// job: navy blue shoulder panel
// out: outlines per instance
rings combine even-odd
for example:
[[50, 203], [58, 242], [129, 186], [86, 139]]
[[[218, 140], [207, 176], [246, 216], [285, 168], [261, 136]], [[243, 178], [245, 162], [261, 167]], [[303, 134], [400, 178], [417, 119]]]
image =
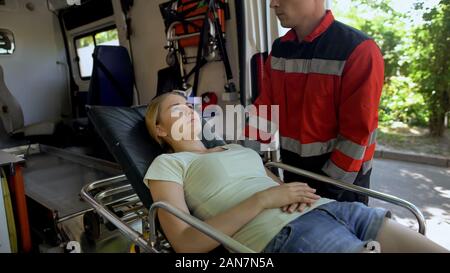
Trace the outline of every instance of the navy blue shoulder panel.
[[285, 48], [291, 44], [295, 44], [291, 42], [283, 42], [281, 41], [282, 37], [278, 38], [273, 42], [271, 55], [275, 57], [282, 57], [281, 51], [282, 53], [283, 48]]
[[272, 56], [280, 58], [297, 59], [311, 59], [315, 58], [322, 59], [344, 61], [348, 59], [356, 47], [363, 42], [372, 38], [362, 32], [356, 29], [337, 21], [335, 21], [326, 31], [310, 43], [299, 43], [296, 41], [290, 41], [282, 42], [280, 38], [273, 43]]

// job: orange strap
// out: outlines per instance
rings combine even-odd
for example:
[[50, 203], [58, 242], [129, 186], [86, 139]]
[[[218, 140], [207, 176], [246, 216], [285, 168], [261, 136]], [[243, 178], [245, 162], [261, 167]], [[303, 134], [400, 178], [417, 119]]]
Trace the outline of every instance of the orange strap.
[[22, 250], [24, 253], [28, 253], [32, 251], [32, 246], [30, 228], [27, 208], [25, 192], [22, 170], [22, 166], [17, 165], [13, 168], [15, 168], [15, 174], [11, 176], [11, 184], [15, 199], [16, 215], [20, 232], [20, 238]]

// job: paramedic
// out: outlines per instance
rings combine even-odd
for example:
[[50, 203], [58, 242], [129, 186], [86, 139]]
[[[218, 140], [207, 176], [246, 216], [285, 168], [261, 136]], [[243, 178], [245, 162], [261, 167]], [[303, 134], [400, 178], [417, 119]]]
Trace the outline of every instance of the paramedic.
[[[287, 34], [274, 42], [271, 53], [265, 65], [263, 87], [255, 105], [279, 105], [281, 158], [284, 163], [369, 189], [372, 164], [376, 142], [376, 131], [378, 124], [378, 109], [384, 78], [384, 61], [379, 48], [373, 40], [363, 33], [335, 20], [331, 11], [325, 9], [325, 0], [272, 0], [271, 5], [280, 21], [282, 26], [291, 29]], [[307, 182], [310, 187], [317, 189], [317, 194], [341, 201], [357, 201], [367, 204], [369, 198], [285, 172], [285, 182]]]

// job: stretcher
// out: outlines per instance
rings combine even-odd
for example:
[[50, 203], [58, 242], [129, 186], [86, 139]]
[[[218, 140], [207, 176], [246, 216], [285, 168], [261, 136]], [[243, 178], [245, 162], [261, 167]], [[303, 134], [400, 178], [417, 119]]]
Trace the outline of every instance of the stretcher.
[[[102, 137], [110, 151], [124, 170], [124, 174], [106, 179], [96, 181], [86, 185], [81, 192], [82, 198], [93, 207], [98, 214], [117, 227], [119, 231], [136, 244], [141, 252], [158, 253], [174, 252], [158, 225], [156, 213], [158, 209], [165, 210], [217, 241], [227, 250], [238, 253], [252, 253], [252, 250], [191, 215], [185, 213], [165, 202], [152, 202], [150, 192], [143, 182], [144, 175], [152, 161], [162, 152], [157, 143], [151, 140], [145, 125], [145, 107], [126, 108], [93, 106], [89, 108], [88, 115], [98, 133]], [[419, 232], [425, 235], [425, 218], [419, 209], [411, 203], [394, 196], [342, 182], [283, 164], [279, 162], [267, 162], [266, 167], [279, 169], [312, 178], [322, 182], [331, 184], [340, 188], [385, 201], [407, 209], [413, 213], [419, 223]], [[141, 218], [140, 231], [128, 225], [108, 204], [113, 199], [124, 201], [139, 199], [142, 203], [142, 210], [134, 212]], [[207, 148], [223, 145], [223, 141], [217, 140], [213, 142], [203, 141]]]

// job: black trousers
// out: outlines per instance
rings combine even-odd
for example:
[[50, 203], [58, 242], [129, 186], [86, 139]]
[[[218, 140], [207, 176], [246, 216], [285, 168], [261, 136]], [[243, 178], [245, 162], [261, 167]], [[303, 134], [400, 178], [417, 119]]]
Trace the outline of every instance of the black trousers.
[[[360, 202], [368, 205], [368, 197], [335, 187], [335, 186], [309, 178], [284, 171], [284, 182], [288, 183], [291, 182], [300, 182], [307, 183], [312, 188], [317, 189], [316, 194], [322, 197], [328, 198], [344, 202]], [[327, 176], [321, 169], [329, 158], [330, 158], [331, 154], [327, 154], [314, 157], [301, 157], [297, 154], [283, 149], [281, 149], [281, 159], [283, 163], [305, 170], [313, 172], [322, 175]], [[359, 186], [366, 188], [370, 188], [370, 180], [371, 170], [364, 174], [363, 175], [361, 170], [353, 184]]]

